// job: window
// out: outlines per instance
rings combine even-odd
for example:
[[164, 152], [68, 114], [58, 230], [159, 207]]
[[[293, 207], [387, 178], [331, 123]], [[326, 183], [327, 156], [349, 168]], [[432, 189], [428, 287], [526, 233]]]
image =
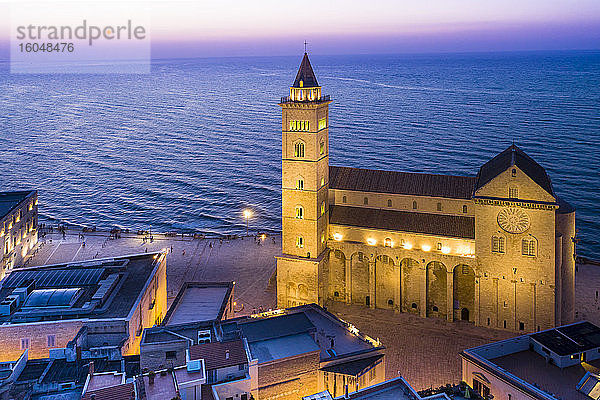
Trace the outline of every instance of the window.
[[296, 240], [296, 247], [301, 248], [305, 247], [304, 246], [304, 241], [302, 236], [298, 236]]
[[21, 338], [20, 347], [21, 350], [29, 349], [30, 347], [30, 338]]
[[515, 168], [513, 168], [511, 173], [512, 177], [516, 177], [517, 171]]
[[324, 177], [321, 177], [320, 184], [321, 187], [325, 185], [325, 181]]
[[376, 371], [375, 367], [374, 367], [369, 370], [369, 380], [371, 381], [375, 379], [376, 377]]
[[320, 119], [319, 118], [318, 124], [318, 128], [319, 130], [323, 129], [327, 127], [327, 119], [328, 118], [324, 117]]
[[342, 203], [347, 203], [347, 197], [345, 196], [343, 196], [342, 201]]
[[392, 239], [390, 238], [385, 238], [384, 241], [384, 246], [387, 247], [392, 247]]
[[463, 213], [467, 213], [468, 211], [468, 207], [467, 205], [463, 205], [463, 209], [462, 207]]
[[320, 143], [319, 149], [319, 153], [320, 155], [324, 155], [325, 151], [325, 143], [326, 142], [322, 141]]
[[525, 328], [524, 322], [519, 322], [519, 330], [524, 330]]
[[417, 202], [415, 201], [413, 201], [412, 208], [416, 210], [417, 208]]
[[201, 330], [203, 331], [198, 331], [198, 344], [205, 343], [210, 343], [211, 341], [211, 331], [209, 330]]
[[295, 210], [295, 214], [297, 219], [302, 219], [304, 218], [303, 207], [301, 206], [296, 206]]
[[518, 188], [516, 187], [510, 187], [509, 190], [509, 198], [514, 199], [518, 198]]
[[368, 205], [368, 197], [364, 197], [363, 202], [364, 205]]
[[505, 320], [504, 319], [503, 324], [504, 329], [508, 328], [507, 327], [507, 321]]
[[290, 131], [309, 131], [309, 121], [307, 120], [291, 120], [290, 123]]
[[392, 207], [392, 201], [390, 198], [387, 203], [388, 208], [389, 207]]
[[416, 303], [412, 303], [411, 306], [412, 309], [417, 309], [417, 304]]
[[324, 230], [321, 234], [321, 243], [325, 243], [326, 237]]
[[536, 256], [537, 246], [537, 239], [536, 239], [532, 236], [525, 238], [522, 241], [522, 254], [528, 256]]
[[388, 299], [388, 304], [389, 306], [393, 306], [393, 299]]
[[476, 379], [473, 379], [473, 390], [485, 399], [489, 397], [490, 393], [490, 388], [483, 383]]
[[166, 351], [165, 354], [165, 359], [168, 360], [175, 360], [177, 357], [176, 351]]
[[442, 203], [438, 202], [437, 205], [437, 211], [442, 211]]
[[47, 346], [48, 348], [52, 348], [55, 347], [55, 335], [47, 335]]
[[304, 179], [302, 178], [298, 178], [296, 182], [296, 189], [299, 190], [304, 190]]
[[440, 250], [442, 250], [442, 243], [440, 242], [439, 241], [436, 245], [436, 249], [439, 251]]
[[324, 215], [326, 211], [326, 204], [324, 200], [321, 204], [321, 210], [320, 208], [321, 215]]
[[294, 156], [296, 157], [303, 158], [305, 155], [305, 146], [303, 142], [296, 142], [294, 146]]
[[503, 236], [497, 235], [493, 235], [492, 238], [492, 252], [495, 253], [505, 253], [505, 239]]

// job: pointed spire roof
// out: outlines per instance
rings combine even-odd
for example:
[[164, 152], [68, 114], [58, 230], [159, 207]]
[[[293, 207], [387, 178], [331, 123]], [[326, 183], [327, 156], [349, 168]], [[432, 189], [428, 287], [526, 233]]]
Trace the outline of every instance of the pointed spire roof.
[[544, 168], [525, 153], [524, 151], [514, 144], [513, 144], [486, 163], [481, 167], [477, 176], [477, 181], [475, 191], [482, 187], [504, 171], [513, 166], [516, 166], [547, 192], [551, 195], [555, 197], [551, 181]]
[[315, 75], [309, 60], [307, 53], [305, 52], [299, 69], [292, 87], [298, 88], [302, 86], [299, 85], [302, 80], [303, 87], [317, 87], [319, 86]]

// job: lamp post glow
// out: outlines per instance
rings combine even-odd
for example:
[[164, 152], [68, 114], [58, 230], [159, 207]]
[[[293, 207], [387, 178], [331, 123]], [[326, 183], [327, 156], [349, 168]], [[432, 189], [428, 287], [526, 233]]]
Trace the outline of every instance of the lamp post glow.
[[246, 220], [246, 236], [248, 236], [248, 232], [249, 230], [248, 228], [249, 220], [252, 216], [253, 214], [251, 210], [249, 209], [245, 209], [243, 212], [244, 217]]

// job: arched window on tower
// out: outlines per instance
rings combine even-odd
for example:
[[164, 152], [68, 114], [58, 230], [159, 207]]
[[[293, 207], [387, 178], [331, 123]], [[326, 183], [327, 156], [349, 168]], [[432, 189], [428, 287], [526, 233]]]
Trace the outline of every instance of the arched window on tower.
[[388, 199], [387, 205], [388, 207], [392, 207], [392, 200], [390, 199]]
[[326, 205], [325, 201], [322, 201], [321, 206], [321, 215], [325, 214], [326, 210]]
[[304, 241], [302, 236], [298, 236], [296, 239], [296, 247], [301, 248], [305, 247], [304, 246]]
[[412, 208], [416, 210], [417, 208], [417, 202], [415, 201], [413, 201]]
[[493, 254], [494, 253], [505, 253], [505, 237], [499, 234], [497, 234], [492, 236], [492, 241], [491, 245]]
[[530, 236], [525, 238], [522, 240], [522, 254], [528, 256], [536, 256], [537, 254], [537, 240], [534, 236]]
[[323, 141], [320, 142], [319, 153], [320, 155], [324, 155], [325, 151], [325, 142]]
[[305, 144], [302, 142], [296, 142], [294, 146], [294, 156], [296, 157], [303, 158], [305, 155]]
[[368, 197], [364, 197], [363, 202], [364, 205], [368, 205], [369, 203]]
[[299, 190], [304, 190], [304, 179], [302, 177], [298, 177], [296, 183], [296, 189]]
[[343, 204], [347, 203], [347, 196], [343, 196], [342, 199], [342, 203], [345, 203]]
[[301, 206], [296, 206], [295, 210], [296, 214], [296, 218], [299, 219], [303, 219], [304, 217], [303, 207]]

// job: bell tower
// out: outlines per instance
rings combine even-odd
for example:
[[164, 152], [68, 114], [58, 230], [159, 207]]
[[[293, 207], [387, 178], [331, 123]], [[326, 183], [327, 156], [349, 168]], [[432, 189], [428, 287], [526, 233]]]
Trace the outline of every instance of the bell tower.
[[329, 124], [328, 107], [331, 102], [329, 96], [323, 96], [306, 52], [305, 52], [294, 82], [290, 89], [289, 96], [282, 98], [279, 104], [282, 110], [282, 253], [277, 262], [277, 299], [278, 307], [286, 307], [309, 303], [321, 303], [324, 283], [319, 279], [322, 269], [327, 265], [327, 234], [329, 213], [328, 198], [329, 171], [328, 156], [328, 128]]

